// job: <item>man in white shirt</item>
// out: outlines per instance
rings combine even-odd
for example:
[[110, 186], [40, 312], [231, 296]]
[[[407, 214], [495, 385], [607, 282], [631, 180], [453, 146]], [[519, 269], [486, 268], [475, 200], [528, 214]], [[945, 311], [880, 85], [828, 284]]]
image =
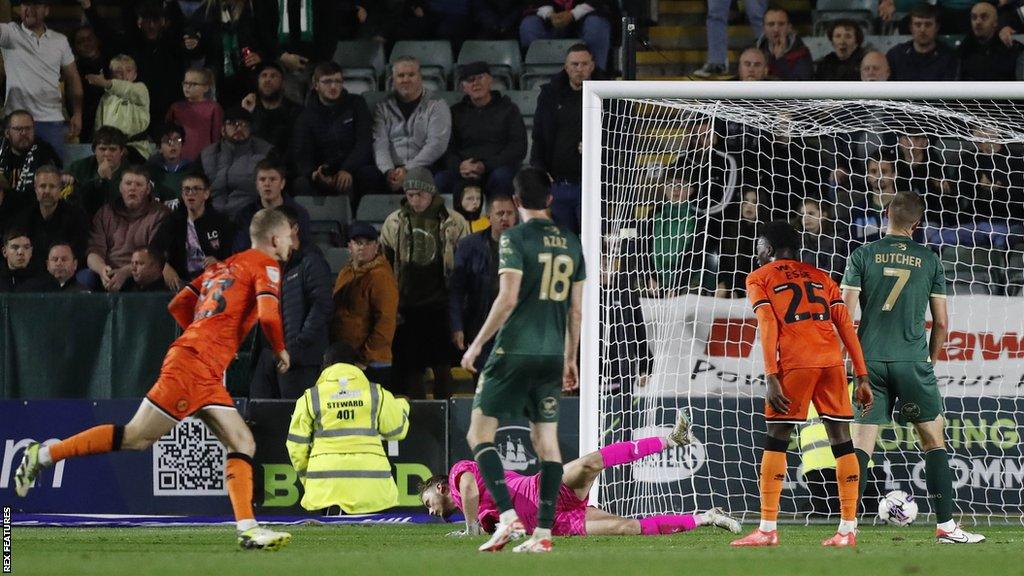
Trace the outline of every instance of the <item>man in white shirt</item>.
[[[21, 24], [12, 22], [0, 24], [0, 51], [3, 57], [7, 78], [5, 112], [21, 109], [29, 110], [35, 120], [35, 131], [37, 136], [51, 145], [63, 159], [65, 136], [76, 137], [81, 130], [83, 89], [67, 37], [46, 27], [45, 20], [49, 13], [49, 0], [24, 0], [21, 5]], [[59, 83], [62, 79], [70, 90], [73, 111], [69, 124], [65, 125]]]

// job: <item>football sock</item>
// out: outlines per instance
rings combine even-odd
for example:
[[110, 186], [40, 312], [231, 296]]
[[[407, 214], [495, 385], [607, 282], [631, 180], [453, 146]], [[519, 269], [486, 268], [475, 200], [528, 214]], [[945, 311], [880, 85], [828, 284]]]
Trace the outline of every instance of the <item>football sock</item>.
[[956, 523], [952, 520], [948, 520], [950, 521], [939, 523], [937, 524], [937, 528], [942, 530], [946, 532], [953, 532], [956, 528]]
[[47, 467], [53, 464], [52, 457], [48, 446], [42, 446], [39, 450], [38, 455], [38, 459], [41, 466]]
[[785, 449], [788, 444], [787, 441], [775, 439], [769, 436], [766, 440], [766, 447], [762, 455], [760, 481], [761, 510], [762, 530], [771, 531], [763, 527], [765, 522], [771, 522], [773, 531], [777, 517], [782, 488], [786, 475], [787, 466]]
[[688, 531], [692, 530], [698, 526], [698, 519], [693, 515], [686, 514], [682, 515], [669, 515], [653, 516], [639, 519], [642, 535], [656, 535], [671, 534]]
[[232, 452], [228, 454], [225, 469], [225, 481], [236, 521], [239, 522], [239, 529], [243, 530], [240, 523], [245, 520], [254, 520], [253, 503], [253, 463], [251, 457], [245, 454]]
[[492, 496], [499, 510], [503, 513], [513, 509], [505, 480], [503, 465], [493, 442], [479, 443], [473, 448], [474, 458], [478, 465], [488, 491]]
[[105, 453], [120, 449], [121, 439], [123, 435], [123, 427], [110, 424], [105, 424], [90, 428], [71, 437], [49, 446], [49, 452], [51, 463], [60, 461], [70, 457], [74, 457]]
[[925, 465], [926, 487], [936, 515], [937, 523], [943, 523], [952, 520], [953, 514], [953, 499], [952, 474], [949, 464], [947, 451], [943, 448], [936, 448], [925, 453]]
[[869, 465], [872, 455], [863, 450], [859, 449], [855, 449], [855, 453], [858, 460], [860, 475], [858, 494], [858, 500], [860, 501], [863, 497], [869, 477]]
[[551, 539], [552, 535], [550, 529], [543, 528], [537, 527], [532, 534], [532, 538], [536, 540], [547, 539]]
[[852, 533], [856, 531], [857, 524], [857, 520], [841, 520], [837, 530], [838, 534], [842, 535], [846, 535]]
[[553, 523], [558, 495], [560, 491], [563, 472], [563, 466], [561, 462], [553, 461], [542, 461], [540, 468], [540, 500], [538, 507], [537, 528], [550, 529]]
[[840, 504], [841, 519], [851, 521], [856, 519], [858, 496], [860, 489], [860, 468], [858, 459], [854, 452], [852, 440], [832, 446], [832, 452], [836, 459], [836, 474]]
[[665, 439], [658, 437], [650, 437], [635, 441], [614, 443], [599, 450], [606, 468], [632, 462], [643, 458], [649, 455], [659, 453], [666, 449], [667, 444]]

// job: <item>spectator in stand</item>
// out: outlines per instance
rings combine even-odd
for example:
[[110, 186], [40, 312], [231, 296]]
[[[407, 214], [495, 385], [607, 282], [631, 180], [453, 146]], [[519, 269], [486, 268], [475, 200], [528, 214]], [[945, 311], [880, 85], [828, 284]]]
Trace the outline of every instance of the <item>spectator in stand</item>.
[[912, 39], [895, 46], [888, 51], [887, 58], [891, 72], [891, 79], [895, 81], [949, 81], [958, 79], [959, 69], [959, 62], [955, 51], [944, 43], [937, 40], [939, 30], [938, 19], [938, 9], [932, 5], [923, 3], [914, 6], [910, 13], [910, 28]]
[[130, 276], [122, 287], [122, 292], [161, 292], [170, 291], [162, 275], [165, 264], [163, 256], [147, 247], [142, 247], [135, 250], [132, 254], [129, 266]]
[[738, 63], [738, 80], [743, 81], [762, 81], [767, 79], [768, 73], [768, 62], [765, 53], [756, 47], [747, 47], [741, 54]]
[[489, 40], [512, 39], [517, 38], [519, 25], [525, 4], [523, 0], [472, 0], [472, 7], [473, 27], [477, 32], [476, 36], [481, 39]]
[[856, 21], [845, 19], [839, 19], [830, 24], [828, 36], [833, 46], [833, 51], [817, 62], [815, 66], [815, 79], [831, 81], [855, 81], [860, 79], [860, 66], [865, 53], [863, 45], [864, 39], [863, 31]]
[[446, 208], [429, 171], [424, 168], [413, 168], [406, 173], [405, 198], [400, 208], [388, 216], [381, 229], [381, 246], [395, 273], [399, 289], [399, 323], [394, 340], [394, 390], [416, 400], [427, 397], [422, 377], [426, 368], [432, 368], [434, 375], [434, 399], [447, 399], [450, 395], [449, 383], [452, 360], [451, 334], [448, 327], [448, 300], [447, 283], [454, 266], [456, 245], [469, 231], [468, 225], [461, 215]]
[[836, 223], [848, 225], [848, 231], [840, 231], [840, 236], [851, 239], [850, 252], [855, 247], [881, 238], [886, 226], [886, 211], [889, 203], [896, 194], [896, 181], [895, 160], [888, 155], [880, 154], [867, 160], [863, 192], [855, 191], [839, 194], [837, 212], [839, 216]]
[[[948, 34], [963, 34], [969, 30], [970, 10], [977, 0], [925, 0], [936, 9], [936, 15], [940, 26]], [[883, 23], [890, 23], [894, 15], [898, 13], [902, 14], [911, 13], [921, 0], [878, 0], [878, 15]], [[898, 24], [898, 33], [903, 34], [908, 33], [908, 18], [904, 17]], [[1013, 0], [999, 3], [1003, 6], [1012, 6]]]
[[273, 351], [264, 345], [250, 385], [250, 398], [266, 398], [297, 399], [316, 382], [320, 373], [324, 353], [328, 345], [328, 327], [333, 311], [331, 292], [332, 278], [329, 265], [316, 245], [304, 244], [299, 238], [299, 215], [292, 207], [283, 206], [276, 208], [287, 216], [291, 225], [293, 248], [287, 262], [282, 265], [282, 276], [280, 306], [286, 345], [291, 355], [291, 367], [283, 374], [278, 373]]
[[273, 147], [267, 142], [251, 135], [251, 114], [242, 107], [238, 106], [228, 110], [225, 115], [221, 139], [204, 150], [201, 156], [202, 170], [211, 179], [212, 206], [232, 219], [244, 208], [258, 198], [253, 175], [257, 164], [264, 159], [273, 151]]
[[201, 56], [214, 73], [218, 89], [217, 100], [226, 106], [236, 105], [255, 88], [256, 68], [259, 64], [276, 60], [279, 55], [278, 36], [280, 25], [279, 3], [275, 0], [207, 0], [201, 9], [196, 11], [190, 20], [196, 27], [198, 32], [197, 45], [190, 49], [193, 55]]
[[356, 205], [359, 195], [372, 191], [372, 183], [357, 180], [368, 172], [363, 168], [373, 163], [372, 118], [365, 101], [361, 96], [351, 94], [344, 90], [342, 70], [338, 64], [329, 61], [318, 64], [314, 70], [312, 85], [317, 97], [311, 99], [297, 119], [292, 142], [293, 161], [297, 168], [296, 192], [301, 195], [347, 195]]
[[[457, 349], [464, 352], [468, 343], [472, 343], [483, 324], [498, 293], [498, 246], [502, 233], [516, 224], [518, 219], [517, 209], [512, 198], [506, 195], [496, 195], [490, 199], [488, 210], [489, 227], [460, 239], [455, 254], [455, 265], [449, 281], [449, 314], [452, 341]], [[479, 374], [491, 352], [493, 338], [485, 346], [475, 365]]]
[[149, 140], [146, 132], [150, 123], [149, 94], [145, 84], [136, 81], [137, 69], [135, 62], [130, 56], [120, 54], [111, 59], [110, 66], [111, 80], [101, 74], [89, 75], [85, 77], [89, 85], [104, 89], [95, 118], [95, 125], [97, 129], [104, 126], [110, 126], [120, 129], [128, 138], [128, 143], [143, 159], [148, 158], [151, 152]]
[[960, 81], [1015, 81], [1017, 62], [1024, 48], [1022, 44], [1011, 38], [1008, 46], [998, 37], [999, 21], [996, 4], [985, 1], [973, 5], [970, 12], [971, 24], [971, 31], [963, 40], [957, 49], [960, 62]]
[[364, 372], [369, 380], [391, 389], [392, 345], [396, 327], [399, 297], [397, 283], [390, 264], [380, 251], [377, 230], [369, 223], [356, 221], [348, 227], [350, 261], [339, 273], [333, 289], [334, 312], [331, 324], [331, 342], [341, 341], [349, 345], [357, 353], [357, 364]]
[[757, 189], [749, 188], [743, 190], [737, 214], [736, 208], [727, 209], [721, 229], [719, 252], [719, 264], [716, 297], [723, 298], [742, 298], [746, 296], [745, 282], [748, 275], [753, 271], [755, 259], [750, 256], [756, 253], [756, 245], [760, 224], [766, 221], [767, 211], [761, 206]]
[[183, 178], [191, 171], [192, 163], [181, 157], [185, 135], [184, 128], [177, 124], [169, 123], [162, 126], [155, 132], [158, 148], [145, 164], [154, 184], [154, 193], [159, 200], [166, 202], [177, 200]]
[[34, 184], [37, 201], [25, 209], [16, 220], [16, 227], [27, 234], [31, 240], [34, 251], [34, 260], [30, 263], [34, 268], [43, 269], [50, 247], [57, 242], [65, 242], [72, 246], [76, 259], [84, 260], [90, 232], [88, 216], [81, 208], [61, 198], [61, 172], [53, 165], [43, 165], [37, 170]]
[[121, 178], [124, 168], [135, 160], [127, 157], [129, 153], [126, 135], [116, 128], [108, 126], [99, 128], [95, 133], [92, 144], [93, 156], [82, 158], [72, 163], [68, 170], [73, 187], [72, 199], [92, 217], [102, 206], [121, 196]]
[[307, 246], [314, 244], [311, 234], [311, 227], [308, 211], [296, 202], [291, 195], [285, 195], [285, 188], [287, 183], [285, 169], [274, 159], [265, 159], [256, 164], [255, 175], [256, 189], [259, 196], [252, 203], [238, 212], [235, 221], [237, 231], [233, 251], [238, 252], [248, 249], [251, 245], [249, 226], [254, 215], [263, 208], [276, 208], [284, 205], [292, 207], [298, 215], [300, 240]]
[[452, 133], [446, 156], [447, 169], [438, 174], [437, 185], [442, 193], [453, 193], [459, 186], [459, 181], [481, 182], [486, 193], [511, 193], [512, 178], [526, 155], [526, 129], [521, 115], [515, 104], [506, 96], [491, 90], [492, 80], [488, 65], [482, 61], [459, 66], [462, 90], [467, 95], [452, 107]]
[[532, 4], [537, 7], [521, 21], [519, 29], [519, 35], [522, 51], [526, 52], [534, 40], [560, 38], [581, 38], [589, 48], [597, 67], [603, 70], [607, 67], [611, 41], [610, 7], [607, 2], [600, 0], [543, 0]]
[[11, 190], [10, 198], [15, 204], [28, 203], [34, 194], [34, 175], [37, 168], [45, 164], [51, 164], [62, 167], [61, 160], [52, 146], [35, 135], [35, 124], [32, 114], [25, 110], [15, 110], [8, 115], [6, 123], [5, 137], [0, 146], [0, 172], [6, 179]]
[[[463, 41], [473, 35], [472, 24], [472, 0], [404, 0], [399, 10], [393, 10], [386, 35], [389, 41], [410, 40], [430, 40], [442, 38], [452, 41], [454, 52], [458, 53]], [[397, 1], [392, 5], [398, 5]]]
[[925, 226], [955, 226], [959, 210], [952, 180], [947, 178], [942, 164], [932, 159], [933, 146], [928, 136], [924, 134], [903, 134], [898, 137], [897, 156], [895, 166], [897, 176], [896, 189], [902, 191], [912, 191], [921, 196], [925, 203]]
[[68, 243], [58, 242], [51, 245], [46, 263], [46, 269], [56, 284], [55, 291], [67, 293], [82, 293], [89, 292], [88, 288], [81, 284], [75, 277], [79, 261], [75, 256], [73, 249]]
[[809, 50], [792, 28], [788, 12], [782, 8], [770, 7], [764, 12], [763, 27], [763, 35], [757, 40], [757, 47], [761, 49], [767, 57], [769, 74], [780, 80], [809, 80], [813, 78], [813, 62]]
[[[706, 63], [692, 75], [701, 78], [724, 75], [728, 73], [727, 51], [728, 47], [728, 24], [730, 8], [733, 0], [708, 0], [706, 21], [707, 55]], [[763, 27], [763, 18], [768, 5], [767, 0], [745, 0], [744, 9], [754, 37], [758, 38], [762, 35]]]
[[[996, 126], [980, 126], [972, 129], [976, 152], [964, 154], [958, 168], [957, 186], [961, 224], [973, 229], [982, 234], [961, 242], [972, 246], [980, 242], [991, 243], [993, 247], [1006, 248], [1006, 235], [1011, 229], [1024, 230], [1024, 161], [1001, 141], [1004, 137]], [[956, 241], [947, 236], [943, 240], [949, 244]]]
[[3, 236], [4, 240], [2, 252], [6, 263], [0, 267], [0, 292], [41, 292], [52, 291], [56, 289], [56, 281], [42, 268], [29, 266], [33, 255], [33, 247], [30, 239], [25, 232], [17, 229], [11, 229]]
[[373, 176], [381, 183], [377, 187], [400, 193], [407, 169], [418, 167], [433, 168], [445, 154], [451, 134], [451, 112], [444, 100], [433, 94], [424, 91], [419, 61], [412, 56], [401, 56], [392, 64], [393, 92], [376, 107], [373, 132], [374, 157], [378, 173]]
[[120, 185], [120, 197], [105, 205], [94, 215], [86, 265], [93, 274], [84, 274], [83, 283], [95, 290], [98, 282], [108, 292], [118, 292], [129, 277], [131, 256], [138, 248], [149, 246], [152, 241], [161, 222], [169, 211], [164, 205], [151, 196], [148, 176], [141, 167], [129, 166], [123, 170]]
[[[80, 78], [86, 79], [90, 75], [104, 75], [109, 61], [108, 55], [101, 50], [101, 42], [95, 29], [89, 25], [83, 25], [75, 29], [71, 36], [71, 43], [76, 69]], [[91, 85], [86, 81], [83, 86], [83, 115], [80, 142], [89, 142], [95, 129], [95, 120], [100, 100], [104, 93], [103, 87]]]
[[551, 192], [553, 200], [550, 206], [553, 221], [557, 224], [568, 228], [578, 235], [581, 229], [582, 191], [582, 99], [583, 81], [591, 79], [595, 68], [594, 60], [586, 44], [575, 44], [568, 49], [562, 71], [552, 77], [551, 81], [542, 87], [538, 96], [533, 128], [533, 146], [531, 152], [530, 164], [545, 171], [552, 180]]
[[860, 71], [860, 81], [889, 81], [891, 74], [888, 60], [885, 54], [879, 51], [874, 50], [866, 52], [861, 60]]
[[[63, 159], [65, 136], [77, 137], [81, 131], [82, 123], [83, 88], [67, 38], [62, 34], [48, 28], [45, 23], [49, 8], [47, 0], [30, 0], [21, 2], [21, 24], [9, 23], [0, 24], [0, 47], [6, 75], [6, 88], [5, 111], [28, 110], [36, 122], [35, 131], [37, 136], [51, 145], [59, 157]], [[60, 87], [61, 80], [70, 93], [72, 114], [69, 123], [65, 125]]]
[[210, 194], [209, 181], [205, 175], [196, 173], [185, 176], [181, 186], [181, 200], [178, 205], [162, 222], [149, 247], [166, 261], [162, 273], [165, 283], [171, 290], [178, 291], [187, 283], [199, 275], [209, 266], [230, 256], [236, 235], [234, 224], [224, 215], [208, 205]]
[[182, 85], [185, 100], [174, 102], [167, 113], [166, 122], [180, 124], [185, 130], [185, 140], [182, 151], [182, 158], [191, 162], [196, 161], [207, 146], [219, 140], [223, 121], [223, 110], [217, 102], [208, 98], [213, 88], [213, 75], [209, 70], [201, 68], [192, 68], [185, 73]]
[[284, 71], [281, 65], [275, 62], [263, 63], [257, 78], [257, 91], [249, 94], [241, 101], [241, 106], [252, 114], [252, 134], [271, 144], [280, 154], [288, 149], [296, 118], [302, 108], [284, 96]]
[[793, 225], [801, 232], [802, 240], [801, 260], [814, 266], [828, 273], [836, 282], [840, 282], [844, 270], [847, 250], [847, 242], [838, 238], [835, 232], [834, 224], [826, 207], [818, 200], [808, 198], [803, 201], [800, 211], [800, 219]]
[[473, 233], [486, 229], [490, 226], [488, 218], [483, 212], [483, 205], [484, 195], [481, 186], [477, 183], [465, 183], [462, 187], [454, 196], [454, 209], [465, 218], [470, 227], [470, 232]]

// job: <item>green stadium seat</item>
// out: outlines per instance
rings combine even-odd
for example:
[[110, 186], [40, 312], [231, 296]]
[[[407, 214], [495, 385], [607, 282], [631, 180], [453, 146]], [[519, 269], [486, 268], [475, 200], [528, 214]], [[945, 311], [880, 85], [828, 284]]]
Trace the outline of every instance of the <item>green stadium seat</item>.
[[520, 81], [520, 89], [529, 90], [535, 87], [548, 82], [550, 76], [559, 72], [563, 67], [568, 50], [572, 45], [583, 42], [579, 39], [566, 39], [548, 40], [543, 39], [532, 42], [528, 49], [524, 63], [524, 71]]
[[865, 36], [865, 46], [883, 53], [887, 53], [892, 47], [912, 39], [909, 35], [879, 36]]
[[829, 38], [822, 36], [815, 36], [802, 38], [803, 42], [808, 48], [811, 54], [811, 58], [816, 62], [833, 51], [833, 46]]
[[88, 157], [93, 155], [92, 145], [88, 143], [80, 143], [76, 144], [65, 144], [65, 157], [63, 161], [65, 167], [70, 166], [70, 164], [77, 160]]
[[941, 259], [947, 278], [953, 282], [954, 293], [1002, 294], [1005, 286], [1005, 278], [1007, 263], [1005, 250], [979, 246], [948, 245], [942, 248]]
[[312, 234], [318, 243], [327, 243], [340, 246], [344, 243], [346, 227], [351, 220], [351, 211], [349, 198], [345, 196], [296, 196], [295, 201], [309, 212], [312, 229]]
[[371, 194], [363, 197], [360, 201], [357, 213], [357, 220], [373, 223], [383, 223], [387, 216], [399, 208], [404, 196], [400, 194]]
[[389, 93], [388, 91], [370, 91], [362, 94], [372, 115], [375, 111], [378, 103], [382, 101], [388, 97]]
[[386, 64], [383, 44], [372, 40], [339, 41], [332, 59], [343, 68], [346, 85], [346, 89], [353, 91], [349, 87], [350, 81], [360, 78], [366, 81], [372, 81], [372, 88], [363, 91], [376, 89], [379, 85], [379, 80], [384, 75]]
[[[454, 64], [451, 42], [440, 41], [400, 41], [395, 43], [390, 56], [389, 63], [392, 63], [401, 56], [413, 56], [420, 62], [421, 72], [426, 86], [428, 78], [433, 78], [436, 87], [447, 87]], [[386, 73], [390, 78], [390, 69]]]
[[[514, 89], [516, 81], [522, 72], [522, 60], [518, 42], [511, 40], [498, 40], [494, 41], [482, 40], [467, 40], [463, 45], [459, 53], [457, 64], [461, 65], [482, 60], [487, 63], [495, 80], [496, 89], [503, 90]], [[455, 77], [455, 84], [457, 87], [460, 78]]]
[[443, 99], [450, 107], [457, 103], [461, 101], [465, 95], [462, 91], [440, 91], [436, 94]]
[[505, 93], [518, 108], [528, 129], [532, 128], [537, 105], [537, 99], [539, 92], [535, 90], [526, 90], [522, 91], [506, 91]]
[[336, 276], [340, 271], [349, 262], [349, 252], [347, 248], [339, 247], [328, 247], [324, 252], [324, 256], [328, 263], [332, 274]]

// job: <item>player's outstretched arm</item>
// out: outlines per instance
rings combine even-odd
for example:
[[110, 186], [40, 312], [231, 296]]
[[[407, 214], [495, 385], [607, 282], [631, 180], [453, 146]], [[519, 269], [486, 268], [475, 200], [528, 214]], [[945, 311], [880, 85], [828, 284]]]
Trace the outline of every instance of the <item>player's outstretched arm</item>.
[[579, 378], [577, 365], [580, 336], [581, 332], [582, 307], [584, 280], [573, 283], [569, 314], [566, 325], [566, 331], [564, 357], [563, 391], [570, 392], [579, 388]]
[[168, 311], [182, 329], [187, 328], [194, 318], [195, 311], [195, 307], [198, 301], [199, 290], [194, 281], [193, 283], [187, 285], [177, 293], [168, 306]]
[[475, 478], [472, 473], [466, 472], [459, 476], [459, 491], [462, 498], [462, 510], [465, 518], [466, 530], [466, 535], [478, 535], [482, 532], [478, 521], [479, 503], [480, 497]]
[[473, 342], [468, 348], [462, 359], [461, 367], [475, 374], [474, 363], [482, 351], [483, 345], [491, 339], [505, 323], [513, 311], [518, 301], [522, 277], [521, 272], [513, 270], [501, 271], [499, 292], [482, 327]]
[[929, 301], [932, 325], [929, 343], [929, 352], [932, 365], [936, 362], [946, 341], [948, 333], [948, 311], [946, 298], [937, 296], [932, 296]]

